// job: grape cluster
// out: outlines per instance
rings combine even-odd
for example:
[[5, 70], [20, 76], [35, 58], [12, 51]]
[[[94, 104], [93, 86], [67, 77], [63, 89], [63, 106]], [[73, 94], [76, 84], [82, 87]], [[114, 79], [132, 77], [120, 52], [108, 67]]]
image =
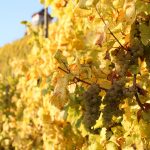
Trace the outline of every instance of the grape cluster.
[[113, 120], [113, 116], [117, 117], [122, 116], [123, 112], [124, 111], [119, 108], [119, 104], [121, 104], [122, 103], [124, 98], [125, 98], [123, 90], [124, 90], [124, 87], [126, 82], [125, 78], [123, 78], [119, 80], [114, 82], [114, 83], [111, 88], [107, 91], [106, 95], [103, 100], [104, 109], [103, 107], [102, 111], [103, 125], [104, 126], [107, 128], [108, 128], [115, 123], [115, 120]]
[[133, 37], [137, 37], [140, 41], [141, 38], [141, 34], [139, 29], [140, 27], [140, 23], [138, 17], [133, 23], [131, 26], [130, 35], [130, 39], [131, 41], [135, 38]]
[[[135, 93], [135, 89], [133, 86], [128, 88], [125, 88], [127, 74], [135, 70], [134, 67], [138, 67], [138, 59], [141, 58], [145, 57], [146, 61], [149, 62], [150, 62], [150, 58], [150, 57], [144, 56], [144, 54], [145, 48], [143, 44], [142, 43], [141, 38], [140, 27], [140, 23], [138, 19], [137, 18], [133, 24], [132, 23], [130, 34], [130, 44], [125, 48], [120, 47], [116, 49], [111, 52], [112, 59], [111, 59], [114, 64], [115, 64], [115, 68], [119, 76], [119, 79], [113, 83], [112, 87], [108, 90], [107, 91], [106, 95], [103, 100], [104, 109], [102, 110], [103, 126], [108, 127], [110, 127], [116, 120], [113, 118], [121, 117], [123, 113], [123, 110], [120, 109], [119, 106], [123, 101], [123, 99], [128, 98], [126, 97], [131, 98], [133, 97]], [[147, 49], [147, 53], [149, 53], [148, 51]], [[149, 63], [149, 67], [150, 65], [150, 63]], [[148, 63], [147, 63], [147, 64], [148, 67]]]
[[125, 76], [129, 67], [130, 59], [131, 61], [131, 56], [130, 52], [128, 52], [121, 48], [119, 48], [115, 49], [115, 50], [111, 52], [111, 56], [113, 56], [113, 59], [115, 63], [115, 67], [120, 77], [121, 75], [121, 77]]
[[134, 95], [136, 91], [137, 90], [133, 87], [135, 86], [130, 86], [132, 87], [124, 88], [123, 90], [123, 94], [124, 96], [129, 98], [133, 98]]
[[142, 42], [136, 37], [134, 37], [131, 41], [130, 46], [131, 54], [131, 58], [130, 65], [138, 65], [138, 58], [143, 57], [144, 52], [144, 48]]
[[83, 123], [86, 129], [91, 132], [94, 133], [95, 133], [94, 129], [91, 129], [91, 127], [95, 125], [97, 119], [99, 118], [100, 112], [99, 110], [101, 102], [101, 96], [99, 96], [100, 88], [98, 84], [93, 84], [87, 89], [89, 90], [85, 91], [83, 95], [83, 99], [85, 110], [83, 118]]
[[124, 49], [120, 47], [116, 49], [111, 52], [112, 59], [113, 59], [115, 63], [115, 67], [119, 75], [119, 76], [123, 77], [124, 76], [128, 73], [128, 70], [132, 68], [133, 64], [134, 66], [138, 66], [138, 58], [143, 58], [144, 52], [144, 47], [141, 41], [140, 31], [139, 28], [140, 26], [138, 21], [136, 19], [135, 22], [132, 24], [130, 34], [130, 44], [128, 48]]
[[137, 66], [138, 62], [138, 58], [140, 57], [143, 57], [144, 51], [144, 49], [141, 39], [140, 24], [137, 18], [133, 24], [132, 23], [130, 34], [130, 46], [131, 56], [132, 56], [131, 58], [130, 65], [136, 64]]

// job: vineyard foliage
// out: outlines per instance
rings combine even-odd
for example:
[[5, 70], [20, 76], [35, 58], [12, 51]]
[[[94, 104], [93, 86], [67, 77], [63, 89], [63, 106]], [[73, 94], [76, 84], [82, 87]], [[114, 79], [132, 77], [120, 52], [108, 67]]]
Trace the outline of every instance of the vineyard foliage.
[[0, 80], [0, 128], [1, 132], [0, 137], [0, 149], [33, 150], [130, 150], [149, 150], [150, 148], [150, 53], [150, 4], [149, 0], [47, 0], [45, 5], [50, 5], [52, 9], [52, 15], [58, 19], [49, 25], [49, 38], [44, 38], [41, 33], [36, 30], [28, 23], [29, 32], [33, 46], [30, 53], [27, 58], [21, 61], [16, 58], [11, 62], [12, 72], [12, 76], [6, 77], [1, 73]]
[[17, 64], [17, 61], [23, 61], [31, 51], [32, 46], [32, 42], [30, 42], [30, 38], [31, 39], [29, 35], [27, 35], [23, 37], [22, 38], [15, 41], [0, 48], [0, 73], [4, 75], [4, 76], [8, 76], [11, 75], [12, 71], [11, 69], [12, 64], [11, 61], [12, 63], [15, 59]]

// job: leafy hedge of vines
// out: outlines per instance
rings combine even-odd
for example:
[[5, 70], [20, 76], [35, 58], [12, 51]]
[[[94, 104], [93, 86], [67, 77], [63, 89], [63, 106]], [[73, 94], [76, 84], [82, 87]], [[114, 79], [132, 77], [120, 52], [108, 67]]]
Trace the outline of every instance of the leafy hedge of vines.
[[11, 63], [13, 76], [7, 78], [1, 75], [0, 80], [0, 128], [1, 132], [0, 137], [0, 149], [37, 150], [45, 149], [66, 150], [80, 149], [87, 150], [107, 150], [111, 149], [115, 150], [140, 149], [146, 150], [150, 149], [150, 105], [149, 101], [150, 95], [150, 29], [150, 6], [149, 1], [133, 0], [81, 0], [77, 1], [57, 0], [47, 0], [47, 5], [51, 5], [53, 16], [57, 17], [57, 21], [49, 25], [49, 38], [45, 39], [39, 31], [28, 23], [29, 33], [32, 37], [33, 47], [27, 59], [20, 61], [15, 60]]

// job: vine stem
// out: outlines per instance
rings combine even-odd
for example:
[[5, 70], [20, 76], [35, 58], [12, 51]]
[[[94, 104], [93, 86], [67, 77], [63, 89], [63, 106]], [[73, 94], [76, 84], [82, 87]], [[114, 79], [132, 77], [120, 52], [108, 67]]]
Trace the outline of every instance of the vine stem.
[[[139, 98], [137, 91], [135, 93], [134, 95], [138, 104], [143, 111], [145, 110], [144, 107]], [[136, 90], [136, 74], [134, 74], [133, 77], [133, 88]]]
[[59, 69], [68, 74], [69, 74], [69, 72], [65, 70], [60, 67], [57, 68]]
[[138, 104], [143, 111], [145, 111], [144, 107], [140, 100], [137, 92], [136, 91], [135, 96], [136, 100]]
[[[114, 34], [108, 26], [108, 29], [110, 33], [118, 43], [124, 50], [127, 50], [120, 42]], [[100, 14], [96, 6], [95, 5], [95, 9], [103, 23], [104, 23], [105, 26], [107, 26], [106, 22], [105, 21], [101, 15]]]
[[44, 37], [47, 38], [48, 38], [48, 7], [46, 7], [46, 0], [43, 2], [45, 2], [44, 6], [45, 4], [44, 13]]
[[[90, 85], [92, 84], [88, 82], [81, 79], [77, 77], [74, 77], [74, 81], [75, 80], [78, 82], [82, 82], [88, 85]], [[69, 72], [67, 68], [67, 71], [60, 67], [57, 68], [68, 74], [72, 73], [70, 71], [69, 69]]]
[[136, 74], [134, 74], [133, 77], [133, 86], [135, 90], [136, 88]]
[[[92, 84], [88, 82], [81, 79], [77, 77], [74, 77], [74, 80], [78, 81], [76, 82], [81, 82], [87, 84], [87, 85], [91, 85]], [[60, 67], [57, 68], [68, 74], [70, 74], [71, 73], [69, 69], [69, 71], [67, 71]], [[101, 90], [107, 91], [109, 89], [104, 88], [100, 86], [99, 86]]]

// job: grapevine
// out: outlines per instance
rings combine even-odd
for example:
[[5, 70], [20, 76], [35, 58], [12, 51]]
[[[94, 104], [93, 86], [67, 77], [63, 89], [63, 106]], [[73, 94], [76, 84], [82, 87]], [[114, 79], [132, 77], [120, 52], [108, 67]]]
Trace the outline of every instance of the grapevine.
[[96, 123], [96, 121], [99, 117], [100, 113], [99, 108], [100, 110], [101, 99], [100, 95], [99, 97], [100, 89], [99, 85], [95, 84], [92, 84], [84, 94], [83, 97], [84, 104], [85, 110], [83, 120], [83, 122], [85, 126], [88, 130], [92, 132], [97, 132], [92, 129], [92, 128]]
[[[76, 1], [68, 0], [39, 0], [45, 7], [50, 6], [52, 10], [52, 16], [57, 18], [57, 20], [49, 24], [49, 34], [47, 38], [43, 37], [41, 25], [38, 33], [30, 23], [27, 23], [28, 33], [32, 47], [28, 46], [23, 48], [30, 51], [29, 55], [25, 53], [25, 59], [21, 54], [21, 59], [17, 59], [15, 54], [13, 58], [6, 61], [10, 66], [8, 79], [5, 70], [1, 72], [0, 77], [0, 132], [0, 149], [17, 149], [26, 150], [35, 149], [39, 150], [42, 149], [46, 150], [53, 149], [64, 150], [69, 149], [86, 150], [133, 149], [150, 149], [150, 135], [149, 131], [150, 123], [150, 100], [150, 51], [150, 21], [150, 4], [147, 0], [143, 1], [139, 0], [101, 0], [80, 0]], [[5, 48], [0, 54], [1, 58], [10, 58], [4, 52]]]

